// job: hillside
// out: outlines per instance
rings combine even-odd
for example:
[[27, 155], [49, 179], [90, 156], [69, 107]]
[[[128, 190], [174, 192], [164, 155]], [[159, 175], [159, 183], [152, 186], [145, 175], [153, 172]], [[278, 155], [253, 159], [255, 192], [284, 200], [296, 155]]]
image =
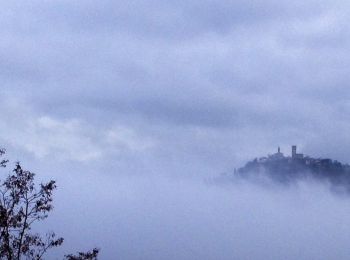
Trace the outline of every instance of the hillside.
[[258, 175], [264, 174], [280, 182], [289, 182], [301, 178], [312, 177], [329, 181], [334, 184], [350, 184], [350, 166], [347, 164], [343, 164], [335, 160], [322, 158], [315, 158], [297, 153], [297, 147], [292, 145], [292, 151], [291, 156], [285, 156], [278, 147], [278, 152], [266, 157], [256, 158], [253, 160], [248, 162], [245, 166], [235, 170], [235, 174], [236, 174], [242, 177], [252, 177]]

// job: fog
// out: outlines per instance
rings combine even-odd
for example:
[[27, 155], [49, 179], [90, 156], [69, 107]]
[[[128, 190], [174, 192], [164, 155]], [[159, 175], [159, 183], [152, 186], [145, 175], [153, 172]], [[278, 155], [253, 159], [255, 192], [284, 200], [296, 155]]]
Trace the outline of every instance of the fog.
[[1, 40], [0, 45], [0, 147], [6, 148], [12, 164], [17, 160], [26, 168], [36, 173], [38, 182], [56, 179], [58, 186], [54, 199], [55, 210], [43, 224], [35, 227], [40, 231], [53, 230], [66, 239], [63, 247], [52, 251], [48, 259], [59, 259], [67, 253], [101, 247], [100, 259], [345, 259], [349, 254], [349, 196], [334, 193], [328, 184], [312, 180], [303, 180], [291, 185], [282, 186], [265, 180], [263, 185], [256, 182], [237, 181], [217, 182], [222, 172], [231, 172], [253, 158], [272, 153], [280, 146], [283, 153], [290, 154], [290, 145], [298, 145], [298, 151], [316, 158], [330, 158], [346, 164], [350, 162], [350, 140], [348, 136], [350, 125], [349, 51], [350, 33], [350, 4], [344, 0], [270, 0], [262, 1], [225, 0], [219, 1], [147, 0], [113, 1], [109, 0], [41, 1], [0, 1]]
[[217, 183], [214, 179], [186, 178], [175, 178], [156, 175], [114, 177], [97, 178], [93, 176], [83, 179], [78, 183], [70, 180], [60, 183], [64, 192], [58, 192], [57, 202], [55, 211], [48, 221], [48, 226], [54, 228], [57, 233], [65, 237], [65, 246], [50, 253], [55, 256], [81, 248], [97, 246], [101, 248], [101, 259], [347, 259], [350, 252], [348, 245], [350, 237], [350, 210], [349, 197], [337, 195], [331, 192], [328, 184], [313, 180], [303, 180], [288, 186], [266, 181], [262, 184], [239, 179], [234, 181]]

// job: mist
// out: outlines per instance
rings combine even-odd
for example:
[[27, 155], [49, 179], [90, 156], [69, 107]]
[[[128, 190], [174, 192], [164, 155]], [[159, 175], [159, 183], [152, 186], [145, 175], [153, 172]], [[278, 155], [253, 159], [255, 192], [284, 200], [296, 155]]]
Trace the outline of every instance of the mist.
[[[56, 232], [65, 237], [65, 246], [52, 252], [53, 256], [79, 248], [101, 246], [101, 259], [347, 259], [350, 252], [347, 242], [350, 238], [350, 221], [348, 217], [350, 213], [349, 197], [331, 193], [329, 184], [310, 179], [303, 180], [288, 186], [272, 182], [268, 185], [241, 179], [225, 183], [218, 183], [198, 178], [175, 178], [158, 175], [147, 175], [117, 178], [86, 178], [79, 183], [69, 182], [61, 183], [65, 188], [58, 195], [55, 212], [47, 222], [48, 226], [54, 227]], [[95, 189], [90, 189], [93, 182]]]
[[47, 259], [60, 259], [67, 253], [101, 248], [99, 259], [347, 259], [350, 254], [349, 194], [334, 191], [330, 183], [310, 178], [301, 178], [287, 186], [263, 177], [258, 179], [222, 178], [221, 172], [231, 172], [253, 159], [274, 152], [279, 146], [282, 152], [289, 155], [290, 145], [297, 145], [299, 151], [314, 158], [330, 158], [349, 165], [350, 94], [348, 69], [350, 65], [350, 4], [344, 0], [305, 0], [227, 1], [193, 0], [69, 1], [1, 1], [2, 7], [0, 11], [0, 83], [0, 148], [4, 147], [11, 162], [20, 161], [24, 168], [36, 173], [37, 183], [54, 179], [58, 185], [54, 195], [54, 209], [48, 219], [34, 228], [41, 232], [52, 230], [66, 239], [63, 246], [50, 252]]

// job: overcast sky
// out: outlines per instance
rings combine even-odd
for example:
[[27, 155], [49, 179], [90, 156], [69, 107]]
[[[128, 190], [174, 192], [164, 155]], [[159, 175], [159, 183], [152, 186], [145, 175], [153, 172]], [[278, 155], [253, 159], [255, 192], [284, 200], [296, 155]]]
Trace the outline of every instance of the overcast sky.
[[0, 88], [1, 104], [0, 137], [2, 146], [7, 148], [10, 159], [22, 161], [29, 168], [37, 172], [43, 179], [54, 176], [61, 184], [62, 192], [72, 192], [80, 180], [92, 190], [102, 190], [94, 180], [102, 177], [110, 180], [124, 176], [147, 176], [153, 174], [161, 176], [193, 177], [212, 176], [243, 165], [249, 159], [275, 152], [280, 145], [283, 153], [290, 154], [290, 145], [297, 144], [301, 152], [317, 157], [329, 157], [350, 164], [350, 140], [348, 136], [350, 125], [349, 51], [350, 35], [350, 4], [343, 0], [322, 1], [240, 0], [233, 1], [183, 0], [170, 1], [150, 0], [110, 1], [106, 0], [14, 1], [0, 1]]

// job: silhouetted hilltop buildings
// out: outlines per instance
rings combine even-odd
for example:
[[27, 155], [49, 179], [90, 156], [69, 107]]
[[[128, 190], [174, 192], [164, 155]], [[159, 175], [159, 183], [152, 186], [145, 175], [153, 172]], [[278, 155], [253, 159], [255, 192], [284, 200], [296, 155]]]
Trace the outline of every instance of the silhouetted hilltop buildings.
[[283, 182], [287, 182], [296, 178], [297, 177], [306, 177], [310, 176], [328, 180], [334, 183], [341, 183], [345, 182], [350, 184], [350, 166], [347, 164], [343, 164], [335, 160], [319, 158], [313, 158], [297, 152], [297, 146], [293, 145], [292, 147], [291, 156], [285, 156], [278, 147], [278, 152], [266, 157], [257, 158], [249, 162], [243, 167], [235, 171], [235, 173], [242, 176], [256, 176], [256, 174], [265, 174], [275, 179]]

